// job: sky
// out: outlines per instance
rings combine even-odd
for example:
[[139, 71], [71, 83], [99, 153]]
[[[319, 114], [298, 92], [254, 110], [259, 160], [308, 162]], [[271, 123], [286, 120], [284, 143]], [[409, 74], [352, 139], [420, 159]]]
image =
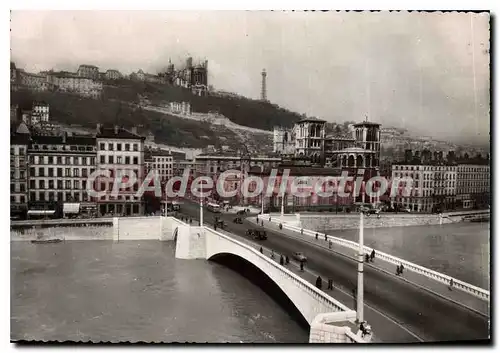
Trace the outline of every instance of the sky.
[[267, 72], [267, 98], [272, 102], [294, 111], [334, 122], [370, 120], [388, 126], [405, 128], [417, 134], [457, 142], [488, 143], [490, 130], [489, 103], [489, 15], [465, 13], [415, 13], [236, 11], [175, 12], [167, 11], [12, 11], [11, 16], [11, 58], [17, 66], [33, 72], [49, 69], [75, 71], [81, 63], [97, 65], [101, 71], [113, 68], [127, 74], [140, 69], [154, 74], [165, 68], [170, 58], [178, 67], [189, 55], [195, 61], [208, 59], [209, 83], [217, 89], [234, 92], [252, 98], [260, 98], [261, 72], [264, 67]]

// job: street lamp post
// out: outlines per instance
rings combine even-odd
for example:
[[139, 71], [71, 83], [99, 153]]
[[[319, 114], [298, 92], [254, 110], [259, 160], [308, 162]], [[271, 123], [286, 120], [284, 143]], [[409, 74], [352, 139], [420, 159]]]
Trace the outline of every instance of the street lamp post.
[[203, 227], [203, 197], [204, 196], [200, 195], [200, 227]]
[[281, 199], [282, 199], [281, 208], [281, 217], [283, 223], [284, 215], [284, 194], [283, 192]]
[[363, 323], [363, 274], [364, 252], [364, 244], [363, 246], [364, 238], [364, 217], [363, 212], [360, 212], [359, 238], [358, 266], [358, 274], [357, 281], [358, 279], [357, 290], [357, 319], [358, 323]]

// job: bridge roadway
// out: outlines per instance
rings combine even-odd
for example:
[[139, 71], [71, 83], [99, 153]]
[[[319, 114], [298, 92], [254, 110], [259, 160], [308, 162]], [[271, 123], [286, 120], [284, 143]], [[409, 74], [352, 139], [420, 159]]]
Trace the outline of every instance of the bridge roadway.
[[[375, 335], [384, 342], [423, 342], [489, 339], [489, 322], [488, 318], [430, 293], [398, 278], [365, 266], [364, 271], [364, 283], [365, 319], [373, 326]], [[304, 252], [308, 258], [307, 269], [310, 274], [320, 275], [325, 281], [329, 278], [333, 279], [336, 290], [331, 295], [353, 309], [355, 304], [351, 292], [356, 286], [357, 277], [356, 262], [350, 259], [275, 231], [266, 230], [269, 238], [261, 242], [262, 246], [273, 250], [279, 254], [289, 255], [298, 251]], [[227, 224], [226, 231], [244, 237], [247, 229], [256, 226], [246, 221], [242, 224], [233, 224], [234, 214], [218, 214]], [[199, 219], [199, 205], [186, 199], [180, 213], [197, 220]], [[215, 214], [204, 211], [204, 225], [213, 224]]]

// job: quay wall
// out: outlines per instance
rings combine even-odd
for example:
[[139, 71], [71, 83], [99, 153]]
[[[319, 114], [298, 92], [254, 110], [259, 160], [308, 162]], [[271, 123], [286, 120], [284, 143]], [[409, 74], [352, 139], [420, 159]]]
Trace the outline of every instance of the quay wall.
[[[448, 217], [434, 214], [430, 215], [408, 214], [394, 215], [382, 214], [379, 219], [375, 214], [364, 218], [364, 228], [394, 227], [429, 225], [435, 225], [453, 223], [459, 221]], [[331, 230], [359, 229], [359, 214], [345, 215], [332, 215], [320, 214], [314, 215], [300, 214], [300, 227], [316, 231]]]
[[173, 234], [176, 227], [180, 225], [185, 224], [172, 217], [114, 217], [110, 223], [96, 225], [93, 221], [86, 224], [81, 223], [72, 225], [68, 224], [67, 220], [62, 220], [59, 224], [53, 220], [50, 225], [46, 224], [42, 227], [36, 224], [28, 228], [28, 224], [23, 224], [22, 228], [16, 226], [12, 226], [10, 231], [11, 241], [27, 241], [34, 240], [40, 237], [44, 239], [85, 240], [112, 240], [116, 241], [129, 240], [145, 240], [150, 239], [166, 241], [173, 240]]

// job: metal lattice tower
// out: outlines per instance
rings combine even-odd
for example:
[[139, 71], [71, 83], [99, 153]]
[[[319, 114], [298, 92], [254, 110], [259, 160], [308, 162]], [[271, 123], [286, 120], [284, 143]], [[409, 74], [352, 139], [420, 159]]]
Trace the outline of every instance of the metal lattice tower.
[[263, 101], [267, 101], [267, 95], [266, 84], [266, 80], [267, 74], [265, 69], [263, 69], [261, 73], [262, 77], [261, 90], [261, 100]]

